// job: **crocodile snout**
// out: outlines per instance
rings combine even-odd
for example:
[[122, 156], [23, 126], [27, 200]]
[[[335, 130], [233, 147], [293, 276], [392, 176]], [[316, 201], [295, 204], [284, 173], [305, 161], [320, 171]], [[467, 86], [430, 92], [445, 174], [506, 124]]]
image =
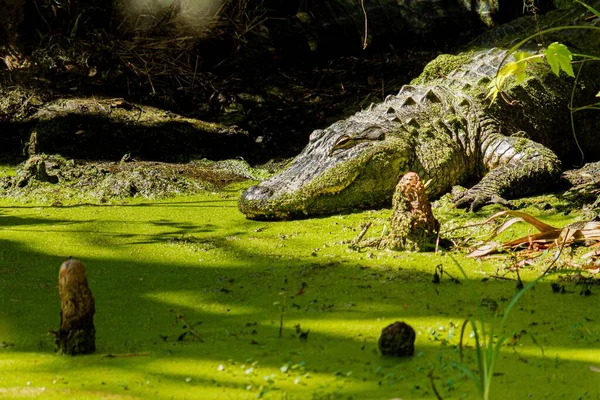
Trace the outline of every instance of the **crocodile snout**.
[[244, 191], [242, 195], [242, 199], [249, 201], [265, 201], [269, 199], [273, 194], [273, 190], [268, 187], [257, 185], [251, 187]]
[[266, 186], [256, 185], [250, 187], [243, 192], [239, 202], [238, 203], [238, 209], [245, 214], [247, 218], [260, 220], [271, 219], [268, 214], [268, 205], [274, 194], [274, 190]]

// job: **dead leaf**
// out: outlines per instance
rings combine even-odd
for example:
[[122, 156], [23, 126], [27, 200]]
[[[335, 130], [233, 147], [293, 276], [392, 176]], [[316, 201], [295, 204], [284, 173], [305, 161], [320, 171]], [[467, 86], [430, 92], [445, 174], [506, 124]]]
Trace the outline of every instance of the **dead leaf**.
[[[547, 249], [556, 245], [563, 246], [578, 243], [583, 243], [589, 246], [597, 245], [600, 240], [600, 222], [592, 221], [584, 221], [571, 224], [563, 228], [557, 228], [543, 222], [523, 212], [507, 210], [499, 212], [490, 217], [485, 223], [488, 223], [500, 217], [508, 215], [515, 216], [502, 224], [491, 236], [488, 240], [492, 239], [517, 222], [527, 222], [540, 232], [504, 242], [500, 245], [496, 243], [488, 243], [478, 248], [468, 255], [470, 257], [481, 257], [496, 253], [504, 249], [514, 249], [526, 245], [527, 249], [538, 250]], [[585, 255], [591, 257], [597, 254]]]
[[491, 221], [501, 216], [507, 215], [511, 215], [522, 218], [523, 220], [527, 222], [533, 226], [541, 232], [556, 230], [556, 228], [541, 221], [536, 218], [525, 213], [520, 211], [504, 210], [506, 211], [501, 211], [495, 214], [487, 219], [486, 223]]
[[485, 255], [493, 254], [499, 252], [499, 249], [502, 249], [502, 247], [499, 243], [493, 242], [484, 245], [478, 248], [468, 255], [466, 256], [469, 257], [474, 257], [472, 258], [487, 256]]

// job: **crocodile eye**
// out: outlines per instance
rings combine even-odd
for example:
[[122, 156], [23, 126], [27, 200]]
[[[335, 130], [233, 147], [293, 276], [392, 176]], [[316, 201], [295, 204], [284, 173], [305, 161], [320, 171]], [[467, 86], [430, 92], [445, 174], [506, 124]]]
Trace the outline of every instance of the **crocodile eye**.
[[335, 150], [348, 148], [352, 146], [356, 142], [354, 138], [349, 135], [345, 134], [342, 134], [336, 141], [331, 148], [329, 152], [330, 157], [331, 156]]
[[338, 149], [342, 148], [346, 148], [350, 146], [351, 146], [355, 139], [348, 135], [342, 135], [335, 143], [333, 147]]

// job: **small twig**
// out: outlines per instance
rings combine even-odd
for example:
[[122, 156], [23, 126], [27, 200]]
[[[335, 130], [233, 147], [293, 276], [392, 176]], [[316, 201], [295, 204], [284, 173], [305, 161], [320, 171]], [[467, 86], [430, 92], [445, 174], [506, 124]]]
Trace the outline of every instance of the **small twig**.
[[469, 322], [469, 321], [467, 318], [463, 323], [461, 330], [459, 345], [459, 358], [462, 364], [463, 361], [464, 363], [463, 343], [463, 340], [466, 327]]
[[197, 54], [195, 64], [193, 76], [191, 84], [191, 89], [194, 90], [194, 87], [197, 73], [199, 58], [199, 57]]
[[367, 41], [368, 35], [368, 19], [366, 10], [364, 4], [364, 0], [360, 0], [362, 10], [364, 15], [364, 33], [363, 46], [363, 50], [365, 50], [366, 49], [368, 45]]
[[519, 271], [519, 267], [517, 265], [517, 268], [515, 269], [517, 277], [517, 289], [519, 290], [523, 289], [524, 285], [521, 279]]
[[439, 275], [440, 279], [442, 277], [444, 273], [454, 282], [456, 283], [460, 283], [460, 279], [456, 278], [444, 270], [442, 264], [438, 264], [436, 267], [435, 271], [436, 275], [439, 271]]
[[359, 234], [356, 238], [352, 240], [350, 247], [356, 247], [360, 242], [370, 227], [372, 223], [371, 222], [367, 222], [363, 227], [360, 233]]
[[33, 3], [36, 9], [36, 10], [41, 18], [47, 26], [50, 30], [51, 28], [51, 26], [50, 25], [44, 17], [42, 13], [41, 13], [37, 4], [38, 3], [34, 1]]
[[[565, 240], [562, 242], [557, 255], [554, 259], [550, 264], [547, 269], [543, 272], [542, 277], [546, 275], [554, 266], [560, 257], [563, 251], [564, 247], [566, 243], [566, 240]], [[570, 229], [566, 232], [568, 233], [568, 232]]]
[[[189, 323], [184, 315], [178, 313], [174, 310], [169, 310], [172, 312], [176, 314], [176, 322], [182, 321], [184, 325], [184, 328], [187, 329], [183, 334], [179, 336], [178, 341], [183, 340], [183, 339], [187, 333], [191, 334], [195, 337], [201, 342], [205, 342], [204, 341], [195, 329], [193, 325]], [[202, 323], [200, 322], [195, 325]]]
[[111, 358], [130, 357], [145, 357], [150, 356], [150, 353], [132, 353], [118, 354], [114, 354], [110, 353], [112, 354], [108, 354], [102, 357], [102, 359]]
[[515, 279], [508, 277], [501, 276], [497, 275], [492, 275], [489, 277], [501, 280], [512, 281], [516, 280]]
[[387, 245], [385, 238], [387, 229], [387, 227], [388, 226], [384, 225], [379, 239], [378, 238], [377, 244], [375, 247], [379, 250], [380, 250], [386, 247]]
[[[488, 220], [481, 222], [460, 226], [446, 230], [438, 233], [439, 235], [444, 234], [445, 236], [450, 233], [459, 230], [471, 228], [481, 228], [493, 221]], [[454, 240], [450, 239], [453, 243], [453, 247], [457, 248], [470, 241], [474, 237], [477, 232], [477, 230], [471, 233], [465, 237], [458, 243]]]
[[283, 290], [278, 294], [283, 297], [282, 298], [280, 318], [278, 337], [281, 338], [283, 334], [284, 316], [286, 309], [286, 303], [285, 298], [286, 300], [285, 292], [286, 294], [285, 290]]
[[433, 369], [429, 372], [428, 377], [429, 378], [434, 394], [435, 394], [437, 399], [439, 400], [443, 400], [443, 399], [438, 391], [434, 381], [434, 377], [433, 372], [434, 374], [434, 369]]

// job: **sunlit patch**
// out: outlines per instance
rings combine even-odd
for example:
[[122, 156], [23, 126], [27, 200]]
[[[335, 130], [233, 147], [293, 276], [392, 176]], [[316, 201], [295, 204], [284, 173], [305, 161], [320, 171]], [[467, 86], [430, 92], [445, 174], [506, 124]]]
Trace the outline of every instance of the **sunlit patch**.
[[25, 398], [38, 397], [47, 395], [46, 387], [39, 387], [25, 386], [23, 387], [16, 387], [0, 388], [0, 397], [10, 396], [10, 398], [19, 398], [23, 397]]
[[[383, 328], [397, 321], [405, 322], [412, 326], [417, 335], [417, 340], [425, 341], [445, 341], [449, 343], [458, 343], [461, 327], [464, 320], [459, 317], [455, 319], [443, 319], [431, 317], [417, 317], [409, 315], [402, 316], [402, 312], [398, 312], [398, 318], [365, 318], [364, 314], [356, 315], [352, 318], [344, 319], [329, 318], [319, 319], [313, 319], [303, 318], [300, 320], [292, 320], [288, 321], [287, 325], [294, 326], [300, 324], [303, 331], [309, 329], [312, 335], [324, 334], [323, 335], [341, 334], [353, 336], [356, 341], [363, 341], [367, 339], [376, 343]], [[465, 342], [468, 343], [471, 330], [469, 327], [465, 332]], [[378, 311], [384, 307], [377, 305]]]
[[[600, 366], [600, 349], [564, 347], [550, 346], [543, 346], [543, 356], [549, 360], [560, 360], [587, 363], [592, 364], [596, 366]], [[519, 348], [519, 352], [530, 357], [542, 357], [541, 348], [533, 345], [522, 348]]]
[[171, 292], [163, 292], [146, 294], [142, 297], [169, 305], [174, 308], [182, 308], [191, 309], [207, 313], [222, 314], [226, 312], [229, 315], [241, 315], [259, 312], [260, 309], [237, 304], [233, 305], [225, 303], [219, 303], [208, 299], [200, 293], [193, 291], [175, 291]]
[[[144, 367], [146, 372], [163, 377], [168, 376], [170, 380], [177, 382], [191, 389], [200, 386], [209, 393], [227, 389], [228, 397], [234, 393], [258, 396], [262, 397], [268, 393], [279, 393], [283, 391], [297, 394], [302, 393], [306, 394], [307, 385], [313, 388], [312, 392], [332, 393], [341, 389], [345, 392], [359, 392], [368, 391], [369, 384], [355, 379], [351, 370], [340, 365], [340, 370], [333, 373], [327, 369], [323, 369], [321, 364], [313, 365], [302, 361], [295, 363], [283, 361], [279, 363], [263, 363], [259, 360], [240, 357], [239, 359], [219, 360], [201, 360], [194, 358], [171, 360], [158, 360], [149, 364]], [[207, 388], [206, 382], [211, 382], [215, 386]]]
[[165, 18], [164, 16], [167, 12], [171, 12], [171, 20], [176, 23], [182, 33], [194, 34], [198, 35], [210, 28], [215, 23], [216, 15], [222, 4], [222, 0], [182, 0], [175, 2], [168, 0], [125, 0], [122, 3], [126, 12], [130, 18], [127, 22], [135, 21], [133, 25], [137, 30], [150, 29], [146, 26], [160, 17]]

